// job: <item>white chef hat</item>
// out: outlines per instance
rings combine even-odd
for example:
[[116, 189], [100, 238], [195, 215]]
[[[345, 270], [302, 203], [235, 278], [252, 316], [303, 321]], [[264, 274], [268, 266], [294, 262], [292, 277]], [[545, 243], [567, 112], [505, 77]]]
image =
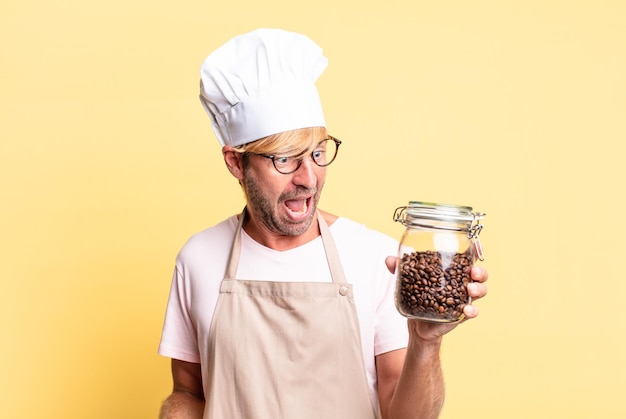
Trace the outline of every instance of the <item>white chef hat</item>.
[[235, 37], [209, 55], [201, 66], [200, 99], [212, 122], [217, 138], [222, 145], [242, 145], [276, 133], [307, 127], [326, 126], [315, 82], [327, 66], [327, 59], [322, 54], [322, 49], [305, 35], [277, 29], [259, 29]]

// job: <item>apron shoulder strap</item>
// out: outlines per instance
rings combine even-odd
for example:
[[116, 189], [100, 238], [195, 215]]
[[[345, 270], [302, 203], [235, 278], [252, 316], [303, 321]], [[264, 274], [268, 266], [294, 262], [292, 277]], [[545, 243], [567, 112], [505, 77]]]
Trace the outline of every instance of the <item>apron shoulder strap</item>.
[[321, 236], [330, 270], [332, 278], [334, 283], [346, 283], [346, 279], [335, 243], [329, 228], [322, 215], [318, 212], [318, 219]]
[[232, 244], [230, 253], [227, 265], [224, 278], [230, 279], [234, 279], [236, 274], [239, 262], [239, 258], [241, 249], [241, 232], [246, 212], [245, 206], [243, 210], [239, 216], [238, 224], [235, 231]]

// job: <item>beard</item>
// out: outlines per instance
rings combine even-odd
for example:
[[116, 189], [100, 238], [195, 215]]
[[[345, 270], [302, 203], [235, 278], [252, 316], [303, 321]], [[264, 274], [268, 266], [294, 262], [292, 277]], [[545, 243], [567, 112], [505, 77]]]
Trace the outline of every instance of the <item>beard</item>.
[[[253, 211], [259, 223], [271, 232], [286, 236], [298, 236], [308, 231], [316, 215], [317, 206], [322, 187], [311, 189], [302, 187], [298, 187], [295, 191], [288, 193], [282, 193], [276, 201], [271, 200], [269, 196], [265, 194], [263, 188], [253, 177], [248, 174], [243, 181], [243, 185], [246, 192], [249, 209], [247, 210]], [[310, 212], [306, 218], [296, 222], [288, 217], [281, 215], [280, 208], [286, 200], [302, 198], [300, 197], [307, 196], [311, 197], [307, 200]]]

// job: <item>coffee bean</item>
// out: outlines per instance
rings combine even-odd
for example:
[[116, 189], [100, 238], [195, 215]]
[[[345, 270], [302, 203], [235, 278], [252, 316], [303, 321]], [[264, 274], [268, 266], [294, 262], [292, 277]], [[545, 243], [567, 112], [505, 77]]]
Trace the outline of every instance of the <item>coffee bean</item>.
[[431, 251], [425, 251], [405, 253], [400, 261], [396, 294], [396, 304], [400, 312], [408, 317], [440, 322], [453, 322], [462, 319], [463, 307], [472, 301], [467, 292], [467, 284], [471, 282], [470, 273], [473, 262], [473, 256], [468, 251], [464, 253], [450, 253]]

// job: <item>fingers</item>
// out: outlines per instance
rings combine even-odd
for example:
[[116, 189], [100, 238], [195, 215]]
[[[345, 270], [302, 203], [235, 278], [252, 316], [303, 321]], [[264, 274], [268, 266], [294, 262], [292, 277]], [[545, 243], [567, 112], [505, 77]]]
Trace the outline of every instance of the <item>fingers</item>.
[[482, 298], [486, 295], [488, 291], [486, 285], [483, 283], [486, 282], [488, 278], [488, 274], [486, 270], [482, 267], [478, 266], [474, 266], [471, 271], [471, 279], [475, 282], [468, 284], [467, 289], [470, 296], [474, 299]]
[[472, 283], [467, 284], [467, 288], [468, 294], [472, 297], [472, 301], [483, 297], [487, 295], [488, 291], [487, 286], [484, 284], [476, 282]]
[[476, 282], [486, 282], [488, 278], [488, 273], [485, 268], [484, 268], [480, 266], [473, 266], [471, 272], [471, 279]]
[[470, 319], [477, 317], [479, 313], [479, 311], [478, 307], [471, 305], [466, 305], [463, 310], [465, 317], [464, 321]]
[[[484, 283], [488, 278], [488, 272], [482, 267], [478, 266], [474, 266], [471, 271], [471, 277], [474, 282], [467, 284], [467, 291], [473, 302], [487, 295], [488, 291], [487, 287]], [[472, 319], [479, 315], [479, 308], [471, 304], [464, 307], [465, 320]]]

